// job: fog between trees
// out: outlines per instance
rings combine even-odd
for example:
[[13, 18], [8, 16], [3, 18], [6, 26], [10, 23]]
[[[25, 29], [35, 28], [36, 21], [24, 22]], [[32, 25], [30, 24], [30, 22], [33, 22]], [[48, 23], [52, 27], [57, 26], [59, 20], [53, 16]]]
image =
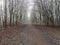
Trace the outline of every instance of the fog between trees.
[[[7, 26], [7, 25], [10, 25], [11, 26], [11, 25], [18, 25], [18, 24], [39, 24], [39, 25], [52, 25], [53, 26], [53, 25], [60, 26], [60, 1], [59, 0], [3, 0], [2, 2], [3, 2], [3, 4], [0, 4], [0, 24], [1, 26]], [[29, 16], [30, 15], [30, 16]], [[29, 17], [28, 16], [29, 16]]]

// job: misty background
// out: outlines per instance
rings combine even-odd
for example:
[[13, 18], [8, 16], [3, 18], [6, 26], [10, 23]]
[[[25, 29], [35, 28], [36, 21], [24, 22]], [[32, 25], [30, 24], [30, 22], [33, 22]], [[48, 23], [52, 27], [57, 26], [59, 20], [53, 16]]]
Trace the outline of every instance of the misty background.
[[4, 26], [11, 25], [25, 24], [33, 24], [46, 25], [53, 25], [60, 26], [60, 0], [0, 0], [0, 25]]

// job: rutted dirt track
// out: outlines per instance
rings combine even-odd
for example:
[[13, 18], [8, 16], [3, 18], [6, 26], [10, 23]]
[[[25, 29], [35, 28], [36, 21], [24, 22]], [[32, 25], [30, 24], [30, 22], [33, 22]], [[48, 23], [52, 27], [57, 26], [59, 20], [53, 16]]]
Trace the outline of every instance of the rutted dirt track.
[[54, 28], [50, 27], [39, 26], [31, 25], [23, 25], [21, 26], [8, 27], [8, 28], [2, 30], [1, 28], [0, 31], [0, 45], [60, 45], [60, 29], [58, 28], [52, 27]]

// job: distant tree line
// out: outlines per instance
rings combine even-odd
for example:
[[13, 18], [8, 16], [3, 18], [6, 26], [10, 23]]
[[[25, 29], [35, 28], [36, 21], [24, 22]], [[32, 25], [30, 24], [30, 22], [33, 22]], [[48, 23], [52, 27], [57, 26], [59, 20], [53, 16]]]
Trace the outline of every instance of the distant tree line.
[[[54, 0], [48, 1], [50, 0], [46, 1], [42, 0], [37, 0], [33, 3], [36, 3], [33, 5], [37, 6], [37, 10], [34, 9], [36, 8], [33, 9], [32, 14], [34, 16], [30, 17], [32, 18], [31, 22], [32, 20], [32, 24], [37, 24], [46, 25], [50, 25], [54, 26], [55, 25], [60, 26], [60, 1]], [[2, 14], [0, 13], [2, 15], [1, 20], [2, 18], [2, 25], [6, 27], [8, 25], [13, 26], [11, 25], [16, 25], [24, 23], [25, 19], [25, 17], [26, 13], [25, 15], [27, 8], [27, 4], [29, 3], [25, 3], [25, 0], [5, 0], [4, 3], [4, 11], [3, 9]], [[1, 9], [2, 9], [2, 8], [1, 7]]]
[[35, 15], [33, 20], [35, 20], [37, 24], [39, 24], [50, 25], [55, 26], [53, 25], [60, 26], [60, 1], [54, 0], [48, 1], [50, 0], [45, 1], [41, 0], [39, 0], [36, 2], [38, 9], [39, 15], [40, 15], [39, 19], [40, 19], [38, 23], [37, 23], [36, 19], [37, 21], [38, 19]]
[[24, 0], [19, 1], [21, 0], [4, 0], [4, 6], [3, 15], [3, 19], [2, 23], [4, 24], [1, 24], [5, 27], [8, 25], [12, 26], [13, 25], [17, 25], [22, 22], [23, 17], [22, 13], [23, 15], [22, 11], [23, 13], [23, 2]]

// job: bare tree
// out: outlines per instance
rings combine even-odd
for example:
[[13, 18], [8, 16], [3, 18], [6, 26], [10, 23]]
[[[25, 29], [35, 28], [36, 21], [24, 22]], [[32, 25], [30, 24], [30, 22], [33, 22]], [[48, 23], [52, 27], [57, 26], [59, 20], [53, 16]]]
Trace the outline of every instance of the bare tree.
[[4, 13], [4, 19], [3, 24], [6, 28], [7, 24], [7, 0], [5, 0], [5, 4]]

